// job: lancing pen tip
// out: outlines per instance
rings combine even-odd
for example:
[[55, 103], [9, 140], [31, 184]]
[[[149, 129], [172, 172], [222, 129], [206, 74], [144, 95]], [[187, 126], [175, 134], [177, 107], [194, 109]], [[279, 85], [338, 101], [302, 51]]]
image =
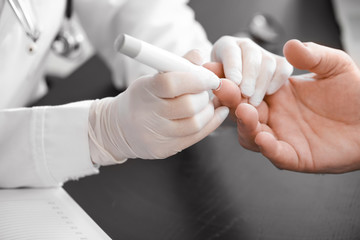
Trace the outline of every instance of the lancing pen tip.
[[220, 78], [219, 86], [215, 89], [213, 90], [215, 91], [219, 91], [221, 89], [222, 83], [222, 79]]

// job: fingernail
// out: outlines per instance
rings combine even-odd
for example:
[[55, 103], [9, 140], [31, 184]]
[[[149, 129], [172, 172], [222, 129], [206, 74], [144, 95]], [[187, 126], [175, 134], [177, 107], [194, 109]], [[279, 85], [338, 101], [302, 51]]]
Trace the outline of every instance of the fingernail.
[[226, 78], [227, 78], [234, 82], [238, 85], [241, 83], [242, 79], [242, 74], [240, 70], [236, 69], [232, 69], [228, 71], [226, 71]]

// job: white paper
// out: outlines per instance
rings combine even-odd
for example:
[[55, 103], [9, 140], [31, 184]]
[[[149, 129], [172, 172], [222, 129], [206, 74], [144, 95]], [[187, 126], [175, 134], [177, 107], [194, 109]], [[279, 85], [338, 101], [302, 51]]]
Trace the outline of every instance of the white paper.
[[62, 188], [51, 188], [47, 189], [26, 189], [0, 190], [0, 240], [9, 240], [13, 239], [20, 240], [24, 239], [28, 240], [32, 239], [41, 240], [58, 239], [65, 240], [93, 240], [110, 239], [103, 231], [84, 211]]

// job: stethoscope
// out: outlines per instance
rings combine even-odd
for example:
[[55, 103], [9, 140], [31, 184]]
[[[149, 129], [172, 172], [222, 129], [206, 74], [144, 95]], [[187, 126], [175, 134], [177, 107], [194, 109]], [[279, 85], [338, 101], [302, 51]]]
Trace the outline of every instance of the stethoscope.
[[[52, 43], [51, 48], [55, 54], [66, 58], [73, 59], [79, 56], [81, 52], [81, 48], [83, 40], [82, 34], [75, 30], [72, 24], [71, 20], [73, 13], [73, 4], [72, 0], [67, 0], [65, 12], [65, 18], [62, 26], [59, 32]], [[8, 1], [16, 16], [23, 28], [26, 34], [30, 39], [32, 43], [28, 49], [29, 53], [34, 53], [36, 48], [35, 49], [36, 43], [40, 37], [41, 33], [33, 10], [29, 1], [17, 0], [8, 0]]]

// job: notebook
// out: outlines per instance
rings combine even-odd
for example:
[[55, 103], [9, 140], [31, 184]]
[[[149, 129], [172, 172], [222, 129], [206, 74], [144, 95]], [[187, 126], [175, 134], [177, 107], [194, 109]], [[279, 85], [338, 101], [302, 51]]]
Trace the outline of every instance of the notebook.
[[111, 239], [105, 233], [85, 212], [66, 192], [63, 188], [51, 188], [47, 189], [24, 189], [0, 190], [0, 240], [14, 239], [19, 240], [29, 240], [33, 239], [40, 240], [58, 239], [65, 240], [92, 240]]

